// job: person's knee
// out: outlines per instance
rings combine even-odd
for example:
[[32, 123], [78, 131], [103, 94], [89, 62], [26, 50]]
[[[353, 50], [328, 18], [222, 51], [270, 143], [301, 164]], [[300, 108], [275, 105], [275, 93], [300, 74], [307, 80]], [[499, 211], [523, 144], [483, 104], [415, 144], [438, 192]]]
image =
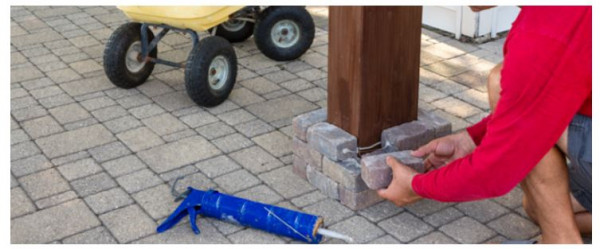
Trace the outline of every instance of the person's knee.
[[501, 77], [501, 72], [503, 64], [499, 63], [491, 70], [488, 76], [488, 80], [487, 84], [488, 90], [489, 103], [491, 110], [494, 110], [497, 103], [500, 97], [501, 87], [500, 81]]

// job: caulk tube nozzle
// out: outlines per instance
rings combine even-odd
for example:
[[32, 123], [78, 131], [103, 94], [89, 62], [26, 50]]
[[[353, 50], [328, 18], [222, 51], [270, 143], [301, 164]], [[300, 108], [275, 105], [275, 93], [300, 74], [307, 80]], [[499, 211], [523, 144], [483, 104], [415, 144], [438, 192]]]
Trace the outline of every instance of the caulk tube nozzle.
[[346, 235], [330, 230], [322, 228], [318, 228], [317, 233], [323, 236], [334, 238], [346, 241], [346, 242], [351, 243], [354, 241], [352, 238]]

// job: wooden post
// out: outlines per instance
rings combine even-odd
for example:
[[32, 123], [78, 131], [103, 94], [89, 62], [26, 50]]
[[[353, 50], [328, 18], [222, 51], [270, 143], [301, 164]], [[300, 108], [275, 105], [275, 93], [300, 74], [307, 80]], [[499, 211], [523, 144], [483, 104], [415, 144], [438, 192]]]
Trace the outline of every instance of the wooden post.
[[368, 146], [380, 141], [381, 130], [417, 119], [421, 23], [422, 7], [418, 6], [381, 7], [367, 6], [368, 7], [358, 6], [354, 7], [329, 7], [328, 100], [328, 122], [337, 126], [356, 136], [359, 146]]

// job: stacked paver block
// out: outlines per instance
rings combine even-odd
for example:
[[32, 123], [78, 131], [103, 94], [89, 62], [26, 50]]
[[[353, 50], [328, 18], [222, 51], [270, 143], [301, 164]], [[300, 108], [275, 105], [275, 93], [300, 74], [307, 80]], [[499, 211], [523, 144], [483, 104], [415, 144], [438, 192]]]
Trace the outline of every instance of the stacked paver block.
[[374, 155], [364, 156], [361, 161], [361, 172], [362, 178], [366, 184], [371, 189], [379, 189], [386, 188], [390, 183], [392, 179], [392, 170], [386, 163], [386, 159], [389, 155], [403, 164], [412, 168], [422, 174], [424, 171], [423, 159], [411, 156], [411, 151], [405, 150], [407, 151], [403, 151], [388, 153], [383, 153]]
[[375, 190], [386, 187], [392, 179], [391, 170], [384, 161], [387, 156], [391, 156], [420, 172], [424, 171], [423, 161], [419, 158], [412, 157], [409, 150], [413, 150], [435, 138], [449, 134], [451, 130], [450, 123], [439, 117], [419, 109], [419, 119], [387, 129], [382, 132], [382, 148], [370, 153], [363, 155], [362, 160], [358, 155], [357, 138], [334, 125], [326, 123], [327, 114], [326, 109], [319, 109], [293, 118], [293, 172], [306, 180], [329, 197], [338, 200], [346, 206], [354, 210], [362, 209], [382, 201]]

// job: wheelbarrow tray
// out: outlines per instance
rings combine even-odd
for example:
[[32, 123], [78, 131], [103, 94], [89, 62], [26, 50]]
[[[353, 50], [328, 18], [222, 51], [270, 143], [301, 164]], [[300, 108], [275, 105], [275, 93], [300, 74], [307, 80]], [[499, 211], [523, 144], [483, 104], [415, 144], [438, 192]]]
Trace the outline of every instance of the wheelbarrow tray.
[[118, 6], [119, 9], [122, 10], [127, 17], [136, 22], [154, 24], [162, 24], [181, 29], [190, 29], [196, 31], [205, 31], [228, 20], [230, 15], [243, 8], [245, 6]]

